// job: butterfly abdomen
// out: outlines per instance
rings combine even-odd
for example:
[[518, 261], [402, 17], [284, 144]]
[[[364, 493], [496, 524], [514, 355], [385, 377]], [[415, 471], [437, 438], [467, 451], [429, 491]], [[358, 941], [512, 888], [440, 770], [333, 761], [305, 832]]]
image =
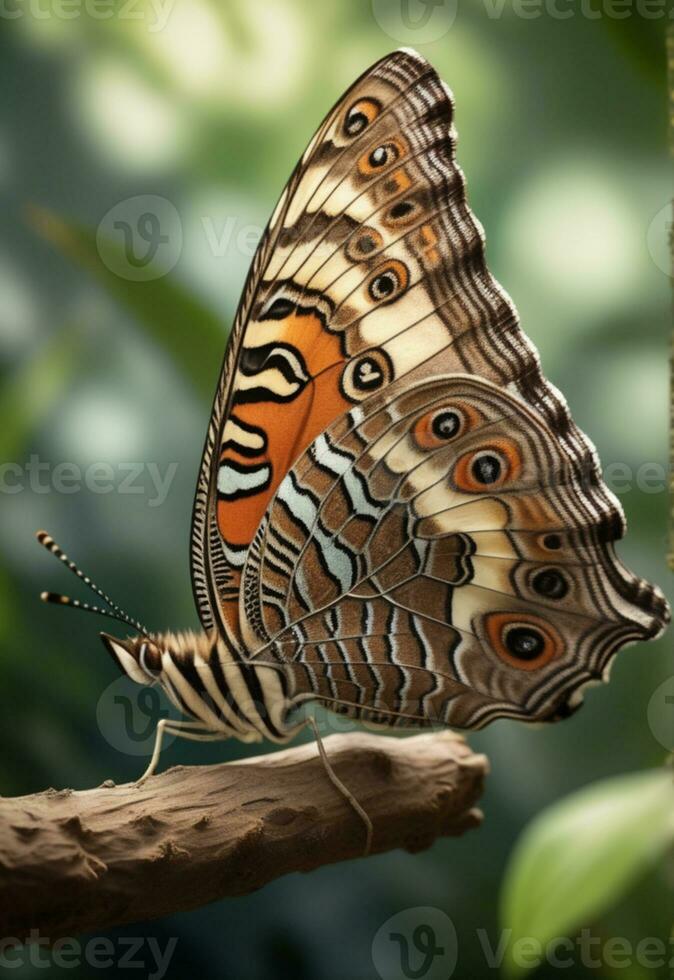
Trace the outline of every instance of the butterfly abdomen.
[[123, 640], [101, 633], [105, 645], [122, 671], [137, 683], [161, 686], [169, 699], [180, 712], [198, 722], [213, 733], [246, 741], [258, 741], [264, 738], [283, 743], [293, 737], [299, 727], [287, 719], [292, 708], [284, 668], [267, 663], [248, 664], [223, 636], [213, 633], [194, 633], [190, 631], [132, 637]]

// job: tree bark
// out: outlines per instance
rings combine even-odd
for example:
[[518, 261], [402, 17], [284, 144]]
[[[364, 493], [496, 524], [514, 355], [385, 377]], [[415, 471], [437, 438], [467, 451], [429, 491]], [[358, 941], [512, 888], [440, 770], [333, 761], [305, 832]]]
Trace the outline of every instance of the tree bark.
[[[0, 936], [25, 940], [34, 929], [50, 940], [194, 908], [223, 897], [247, 894], [283, 874], [358, 857], [363, 852], [365, 825], [328, 779], [313, 743], [245, 761], [204, 767], [176, 767], [138, 784], [115, 785], [110, 781], [91, 791], [56, 790], [0, 801]], [[440, 836], [457, 835], [480, 824], [483, 814], [475, 808], [489, 766], [485, 756], [474, 754], [462, 738], [447, 732], [398, 739], [367, 734], [333, 735], [323, 741], [334, 769], [368, 813], [374, 826], [373, 854], [401, 847], [414, 852], [428, 847]]]

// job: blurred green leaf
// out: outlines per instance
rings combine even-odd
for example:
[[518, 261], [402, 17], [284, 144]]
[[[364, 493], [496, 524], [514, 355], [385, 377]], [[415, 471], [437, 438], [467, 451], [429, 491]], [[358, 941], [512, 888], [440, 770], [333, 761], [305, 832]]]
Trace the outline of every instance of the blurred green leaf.
[[78, 324], [61, 329], [22, 364], [4, 381], [0, 394], [0, 417], [4, 420], [0, 432], [0, 460], [14, 460], [23, 454], [26, 442], [35, 428], [47, 414], [76, 371], [83, 350], [82, 333]]
[[501, 921], [503, 929], [512, 930], [505, 965], [506, 975], [512, 978], [523, 975], [528, 968], [513, 956], [514, 943], [523, 938], [537, 940], [543, 948], [553, 938], [571, 935], [574, 930], [614, 904], [626, 891], [674, 842], [674, 779], [671, 769], [659, 769], [605, 780], [573, 794], [545, 811], [530, 824], [516, 846], [504, 879], [501, 903]]
[[[30, 207], [28, 220], [39, 234], [94, 275], [112, 297], [129, 309], [151, 337], [174, 361], [179, 371], [187, 376], [200, 392], [210, 397], [214, 387], [216, 366], [221, 364], [227, 335], [217, 316], [187, 291], [166, 276], [148, 281], [133, 281], [117, 275], [104, 264], [99, 254], [95, 233], [46, 210]], [[106, 245], [107, 255], [119, 252], [121, 268], [125, 261], [121, 247], [109, 241]]]
[[666, 10], [661, 11], [663, 17], [656, 19], [644, 19], [638, 16], [631, 16], [625, 19], [605, 16], [603, 0], [590, 0], [590, 5], [601, 17], [601, 22], [616, 44], [633, 63], [640, 73], [662, 88], [666, 85], [667, 62], [665, 38]]

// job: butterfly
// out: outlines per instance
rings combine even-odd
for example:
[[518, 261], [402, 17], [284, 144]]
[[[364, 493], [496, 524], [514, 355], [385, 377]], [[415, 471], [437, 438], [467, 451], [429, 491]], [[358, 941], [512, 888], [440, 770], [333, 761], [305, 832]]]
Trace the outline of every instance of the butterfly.
[[[663, 593], [626, 569], [613, 550], [626, 527], [621, 507], [603, 482], [595, 449], [571, 418], [563, 397], [542, 375], [537, 352], [521, 330], [513, 303], [486, 267], [483, 231], [467, 205], [464, 178], [455, 160], [454, 103], [450, 92], [426, 59], [402, 49], [378, 61], [353, 84], [319, 126], [276, 205], [251, 266], [225, 354], [199, 472], [192, 522], [191, 570], [202, 633], [151, 633], [120, 610], [41, 531], [40, 540], [105, 599], [103, 613], [131, 624], [138, 634], [125, 639], [101, 635], [120, 668], [139, 684], [159, 683], [187, 720], [161, 721], [148, 775], [157, 766], [163, 730], [194, 739], [289, 740], [306, 723], [298, 709], [307, 701], [392, 729], [444, 725], [473, 729], [503, 717], [532, 722], [563, 720], [580, 706], [585, 687], [605, 679], [620, 646], [660, 635], [670, 616]], [[47, 592], [44, 599], [97, 609]]]

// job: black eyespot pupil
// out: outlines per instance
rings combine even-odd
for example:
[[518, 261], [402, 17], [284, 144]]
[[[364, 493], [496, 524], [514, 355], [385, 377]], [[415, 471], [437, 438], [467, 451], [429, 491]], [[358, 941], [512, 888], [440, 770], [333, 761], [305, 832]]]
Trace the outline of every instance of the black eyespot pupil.
[[554, 569], [545, 569], [535, 574], [532, 580], [533, 589], [540, 595], [552, 599], [562, 599], [568, 592], [568, 584], [565, 578], [561, 573]]
[[480, 456], [473, 462], [472, 471], [474, 479], [479, 483], [486, 485], [491, 484], [497, 481], [501, 475], [502, 467], [501, 462], [498, 457], [492, 454], [485, 454]]
[[557, 550], [561, 548], [562, 542], [560, 536], [556, 534], [549, 534], [544, 537], [543, 543], [546, 548], [550, 550]]
[[389, 154], [387, 148], [384, 146], [380, 146], [371, 152], [368, 159], [370, 166], [375, 167], [380, 167], [386, 164]]
[[374, 250], [376, 246], [375, 240], [369, 235], [364, 235], [359, 241], [359, 248], [362, 253], [367, 254]]
[[267, 310], [263, 312], [262, 319], [283, 319], [291, 313], [296, 305], [290, 300], [286, 298], [277, 298]]
[[348, 114], [345, 123], [345, 130], [348, 135], [355, 135], [359, 133], [367, 126], [369, 121], [367, 116], [363, 112], [356, 110], [351, 110]]
[[410, 212], [413, 208], [413, 204], [407, 201], [403, 201], [394, 205], [390, 210], [390, 217], [394, 219], [401, 218]]
[[455, 412], [451, 411], [447, 411], [438, 414], [433, 420], [432, 425], [433, 434], [439, 438], [444, 439], [448, 439], [454, 436], [460, 428], [460, 416]]
[[356, 367], [353, 378], [354, 386], [359, 390], [365, 391], [374, 389], [380, 386], [384, 379], [384, 375], [378, 363], [374, 359], [366, 357], [361, 360]]
[[397, 280], [395, 276], [392, 272], [387, 272], [376, 277], [372, 282], [370, 288], [370, 293], [373, 299], [378, 300], [391, 295], [394, 291], [397, 284]]
[[534, 660], [545, 650], [545, 640], [542, 634], [538, 631], [529, 627], [520, 626], [509, 629], [505, 638], [505, 645], [511, 656], [524, 660]]

